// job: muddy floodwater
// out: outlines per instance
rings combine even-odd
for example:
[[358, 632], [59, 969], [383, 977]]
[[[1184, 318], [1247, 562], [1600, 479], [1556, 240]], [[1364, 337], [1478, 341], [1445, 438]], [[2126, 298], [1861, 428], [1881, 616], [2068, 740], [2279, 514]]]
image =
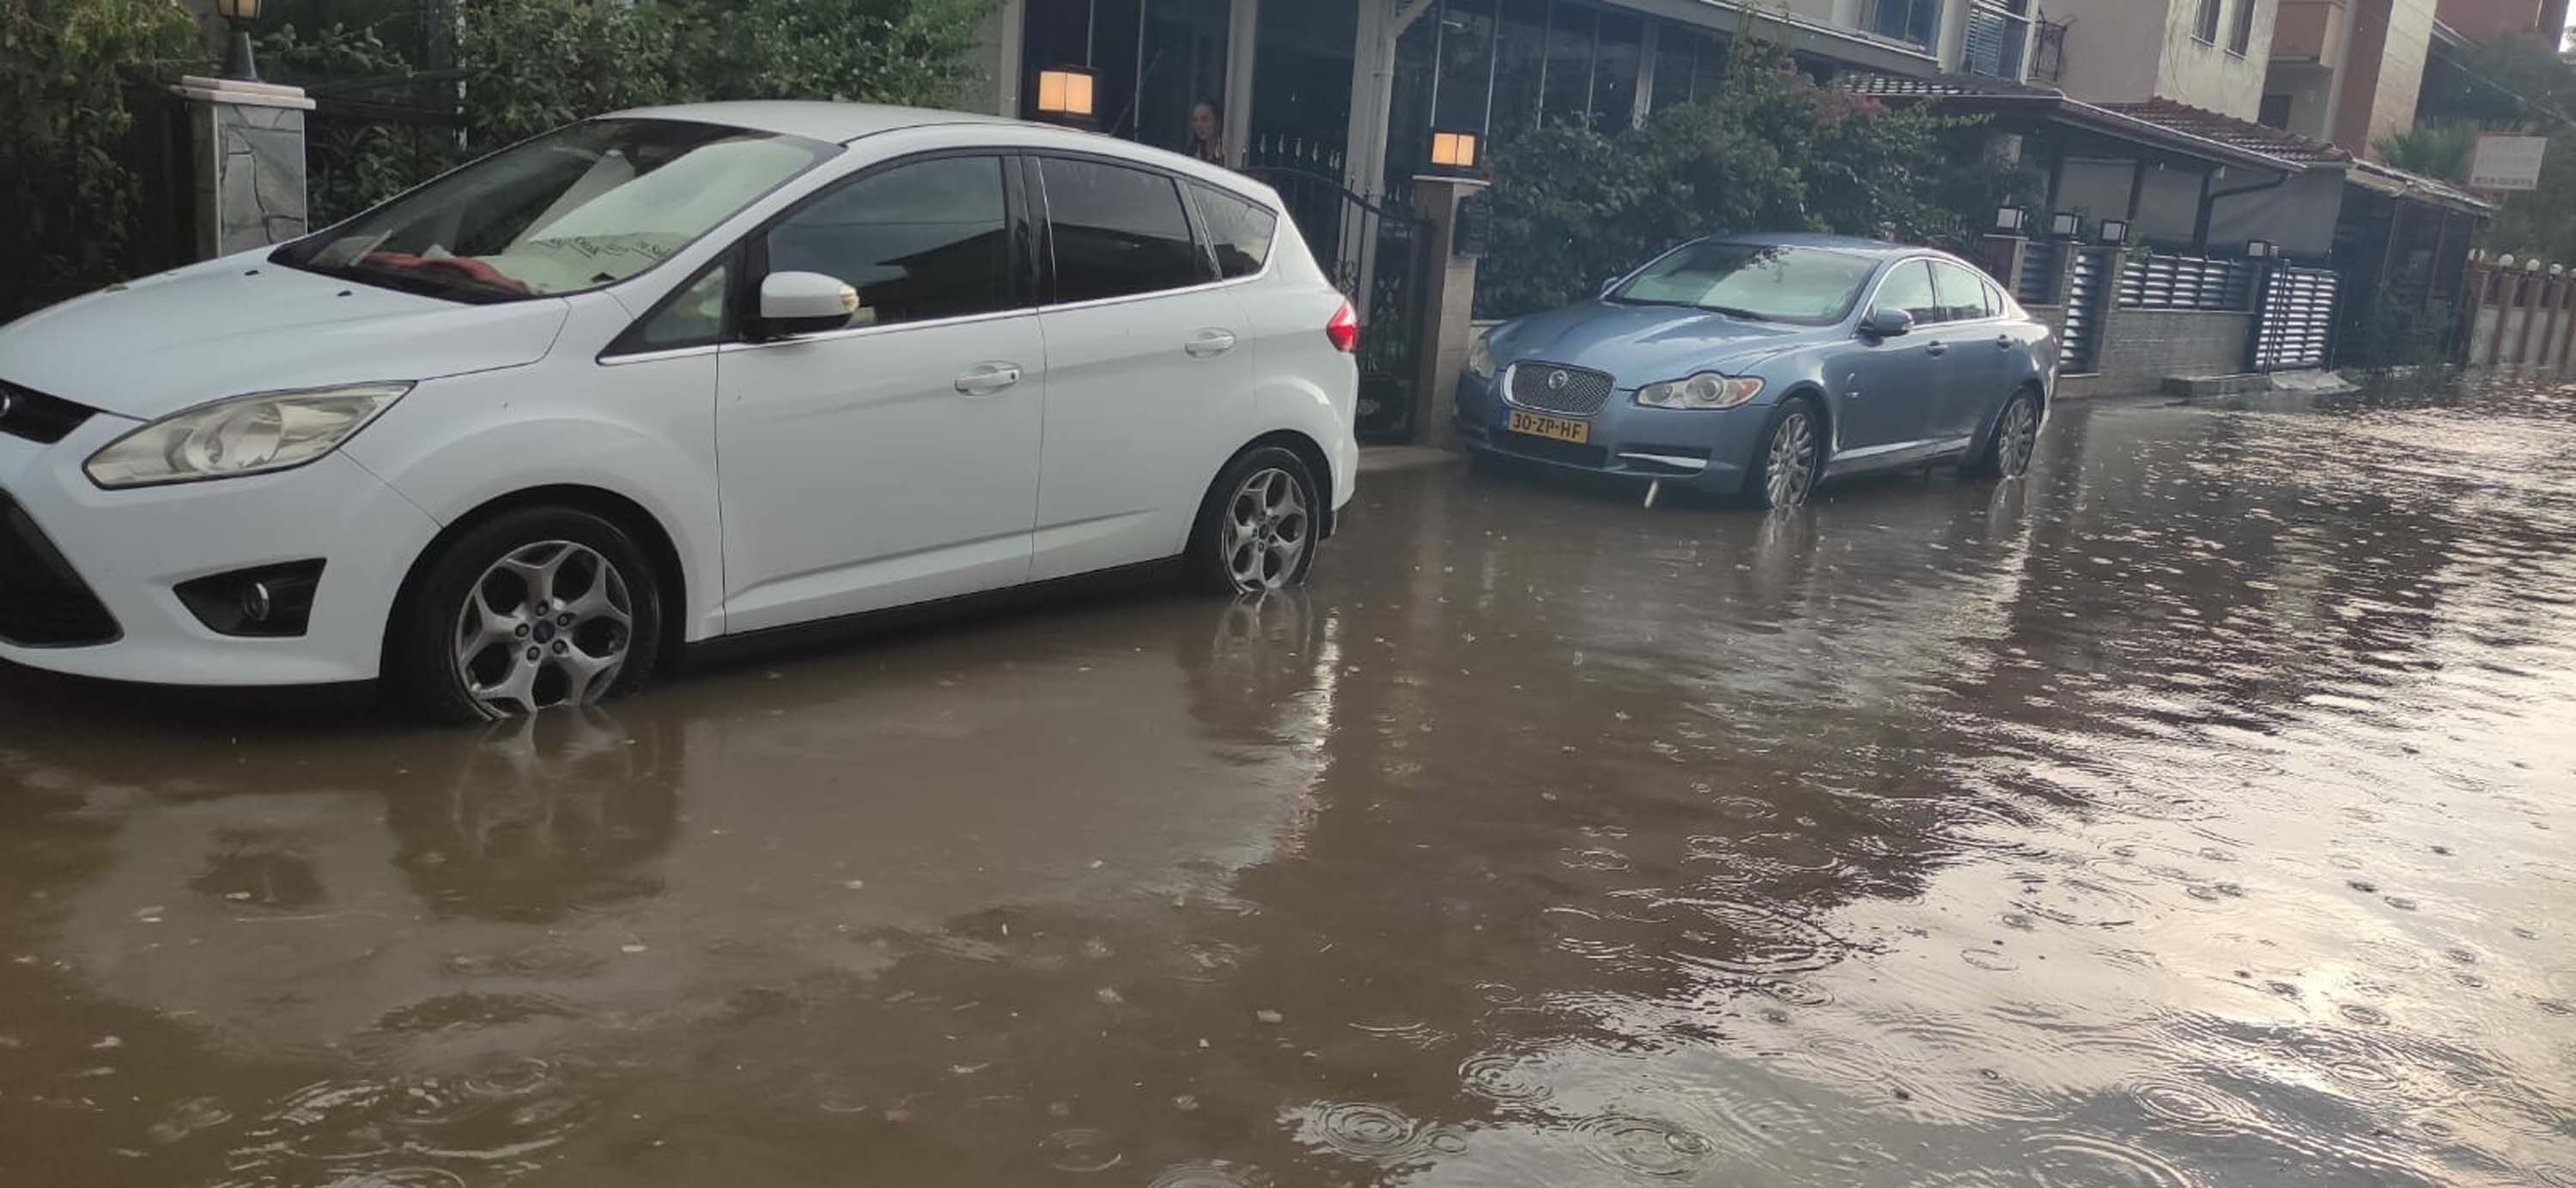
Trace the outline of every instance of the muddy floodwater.
[[681, 678], [607, 709], [464, 733], [241, 698], [170, 698], [0, 671], [0, 1184], [53, 1186], [852, 1185], [2576, 1185], [2576, 390], [2502, 384], [2465, 392], [2227, 406], [2103, 403], [2061, 409], [2026, 484], [2000, 488], [1933, 475], [1847, 486], [1789, 517], [1445, 467], [1372, 476], [1305, 593], [1237, 606], [1152, 593], [997, 616]]

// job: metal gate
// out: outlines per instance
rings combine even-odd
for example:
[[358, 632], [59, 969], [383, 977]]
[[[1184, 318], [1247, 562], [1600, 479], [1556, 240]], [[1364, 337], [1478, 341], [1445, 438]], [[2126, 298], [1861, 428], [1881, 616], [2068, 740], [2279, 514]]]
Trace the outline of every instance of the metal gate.
[[2056, 303], [2057, 294], [2053, 291], [2067, 245], [2063, 240], [2035, 240], [2026, 245], [2020, 275], [2014, 278], [2015, 298], [2026, 305], [2051, 305]]
[[1413, 436], [1425, 301], [1424, 271], [1428, 224], [1395, 195], [1372, 199], [1348, 190], [1337, 176], [1298, 168], [1252, 167], [1243, 172], [1275, 188], [1319, 265], [1350, 300], [1361, 322], [1358, 434], [1371, 442], [1408, 440]]
[[2077, 249], [2069, 280], [2062, 335], [2061, 371], [2066, 374], [2092, 374], [2098, 370], [2099, 342], [2110, 299], [2115, 289], [2112, 279], [2117, 249], [2104, 247]]
[[2273, 268], [2262, 287], [2250, 370], [2260, 372], [2320, 368], [2330, 362], [2339, 277], [2334, 271], [2283, 266]]

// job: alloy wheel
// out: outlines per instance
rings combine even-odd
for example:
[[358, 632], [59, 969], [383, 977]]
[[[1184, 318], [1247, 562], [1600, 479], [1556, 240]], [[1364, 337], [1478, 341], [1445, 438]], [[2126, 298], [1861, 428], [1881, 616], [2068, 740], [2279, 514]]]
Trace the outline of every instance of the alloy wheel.
[[2026, 471], [2035, 454], [2039, 420], [2035, 404], [2025, 397], [2016, 397], [2006, 409], [1998, 440], [1998, 469], [2004, 478], [2020, 477]]
[[475, 582], [457, 616], [454, 635], [456, 672], [468, 697], [493, 717], [515, 716], [554, 706], [599, 702], [614, 687], [632, 644], [633, 604], [626, 577], [597, 550], [570, 541], [554, 540], [521, 546], [492, 564]]
[[1238, 592], [1254, 592], [1284, 588], [1295, 578], [1299, 563], [1311, 543], [1312, 521], [1303, 487], [1285, 470], [1267, 467], [1247, 477], [1228, 502], [1221, 541], [1227, 572]]
[[1783, 418], [1774, 432], [1766, 460], [1765, 480], [1767, 501], [1772, 507], [1788, 507], [1803, 503], [1812, 487], [1815, 474], [1814, 435], [1811, 418], [1804, 410], [1792, 409]]

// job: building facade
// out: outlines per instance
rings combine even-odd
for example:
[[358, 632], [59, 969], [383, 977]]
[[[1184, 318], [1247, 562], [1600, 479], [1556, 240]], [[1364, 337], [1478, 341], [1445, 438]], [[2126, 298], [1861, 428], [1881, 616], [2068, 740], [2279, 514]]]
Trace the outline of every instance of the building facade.
[[2047, 19], [2065, 24], [2063, 66], [2058, 83], [2070, 96], [2090, 102], [2133, 102], [2167, 100], [2240, 119], [2253, 120], [2260, 109], [2279, 6], [2295, 0], [2049, 0]]
[[1690, 98], [1713, 82], [1726, 44], [1753, 24], [1825, 75], [1848, 67], [1915, 77], [1967, 72], [2017, 80], [2027, 75], [2038, 15], [2035, 0], [1443, 0], [1005, 0], [990, 19], [979, 55], [989, 82], [968, 105], [1002, 114], [1035, 115], [1035, 73], [1048, 66], [1082, 66], [1097, 76], [1099, 127], [1106, 133], [1185, 151], [1200, 147], [1191, 129], [1192, 110], [1206, 105], [1222, 134], [1214, 150], [1235, 167], [1292, 167], [1337, 175], [1354, 194], [1373, 197], [1396, 191], [1422, 166], [1433, 127], [1476, 132], [1489, 143], [1548, 119], [1623, 125]]
[[2357, 155], [2369, 155], [2375, 141], [2413, 126], [2429, 56], [2439, 22], [2435, 0], [2283, 0], [2264, 92], [2262, 122], [2333, 144]]

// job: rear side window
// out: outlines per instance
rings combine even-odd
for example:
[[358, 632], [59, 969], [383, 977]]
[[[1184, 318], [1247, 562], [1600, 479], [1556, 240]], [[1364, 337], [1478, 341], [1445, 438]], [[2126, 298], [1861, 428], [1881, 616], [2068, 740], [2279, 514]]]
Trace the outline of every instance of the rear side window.
[[1193, 185], [1221, 277], [1229, 279], [1252, 275], [1263, 269], [1276, 231], [1277, 216], [1262, 207], [1209, 186]]
[[1911, 314], [1916, 325], [1930, 325], [1946, 320], [1933, 286], [1929, 262], [1914, 259], [1899, 265], [1891, 272], [1879, 291], [1874, 307], [1881, 310], [1902, 309]]
[[2001, 295], [1993, 284], [1989, 283], [1984, 286], [1984, 298], [1985, 316], [1990, 317], [2002, 316], [2005, 312]]
[[1946, 261], [1937, 261], [1933, 264], [1942, 312], [1941, 321], [1970, 321], [1986, 317], [1986, 285], [1976, 273]]
[[1094, 300], [1185, 287], [1213, 279], [1211, 264], [1196, 242], [1175, 181], [1163, 175], [1092, 161], [1045, 157], [1040, 164], [1052, 238], [1058, 302]]
[[857, 324], [892, 324], [1005, 310], [1014, 307], [1001, 162], [998, 157], [956, 157], [908, 163], [855, 181], [795, 213], [767, 232], [768, 271], [806, 271], [834, 277], [857, 288], [862, 306]]

